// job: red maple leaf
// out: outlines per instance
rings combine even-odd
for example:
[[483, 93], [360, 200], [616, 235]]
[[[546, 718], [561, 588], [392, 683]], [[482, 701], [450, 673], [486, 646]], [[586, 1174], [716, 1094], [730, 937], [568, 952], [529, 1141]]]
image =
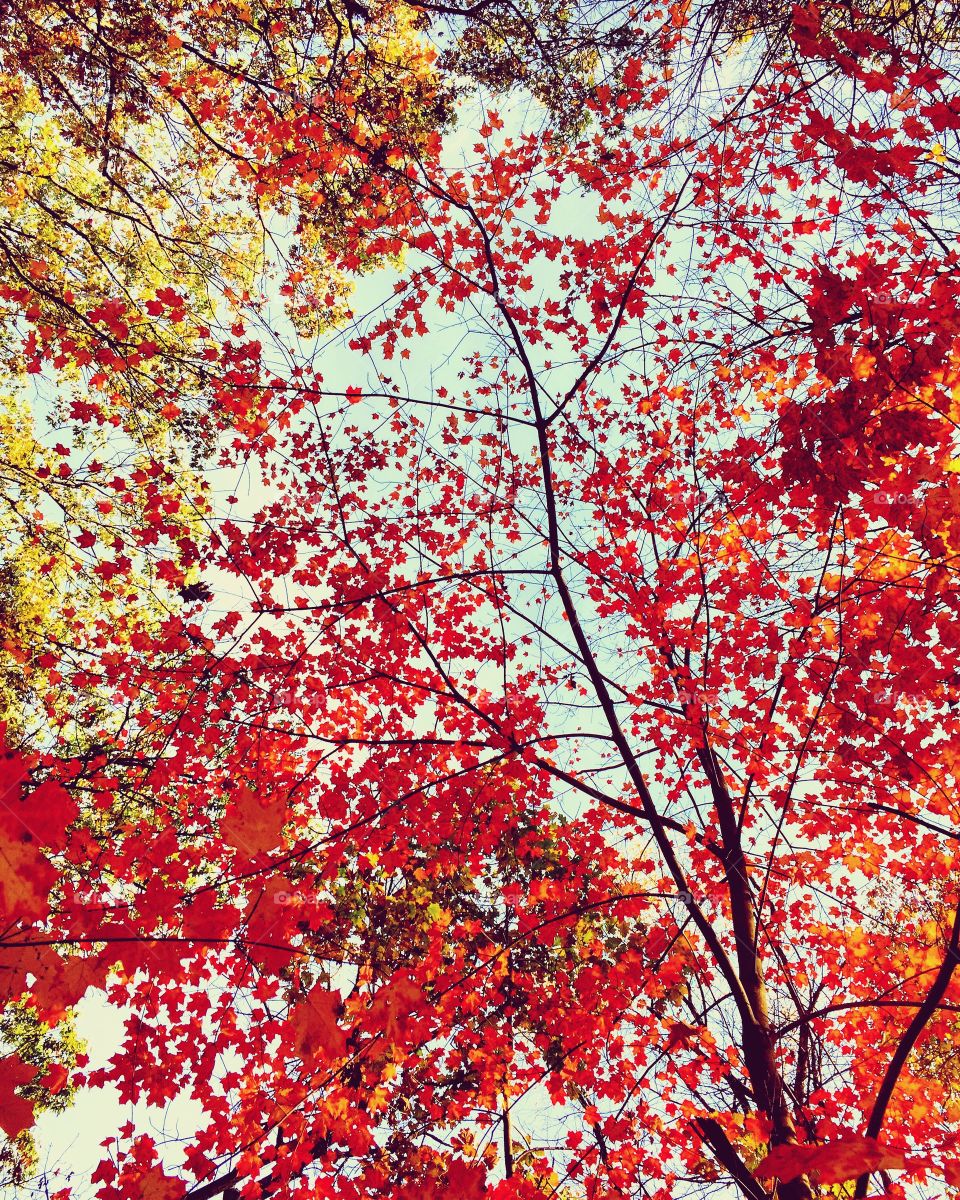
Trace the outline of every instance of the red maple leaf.
[[0, 1061], [0, 1126], [9, 1138], [15, 1138], [18, 1134], [32, 1125], [34, 1120], [34, 1104], [17, 1093], [16, 1089], [33, 1080], [37, 1073], [37, 1069], [34, 1065], [24, 1062], [19, 1054], [15, 1053]]

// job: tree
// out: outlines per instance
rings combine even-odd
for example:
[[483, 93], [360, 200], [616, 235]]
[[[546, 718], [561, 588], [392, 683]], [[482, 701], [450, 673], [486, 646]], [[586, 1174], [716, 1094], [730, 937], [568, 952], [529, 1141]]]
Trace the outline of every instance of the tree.
[[[251, 303], [236, 334], [210, 322], [207, 394], [227, 465], [257, 472], [263, 507], [209, 510], [209, 540], [181, 538], [175, 584], [187, 603], [133, 630], [83, 618], [86, 657], [54, 656], [65, 689], [129, 717], [10, 756], [2, 848], [19, 887], [5, 887], [2, 954], [11, 1001], [51, 1027], [90, 986], [105, 987], [126, 1021], [125, 1044], [109, 1065], [69, 1079], [160, 1106], [188, 1090], [202, 1113], [179, 1158], [133, 1122], [120, 1132], [91, 1181], [100, 1196], [613, 1197], [718, 1192], [794, 1197], [955, 1185], [956, 1091], [948, 1055], [958, 996], [956, 606], [958, 340], [956, 154], [960, 110], [951, 76], [862, 23], [835, 27], [812, 8], [795, 11], [789, 59], [729, 87], [712, 116], [678, 134], [665, 56], [684, 32], [683, 11], [670, 18], [662, 55], [641, 54], [587, 96], [584, 130], [514, 127], [509, 114], [488, 113], [464, 164], [453, 163], [433, 130], [406, 156], [371, 155], [333, 230], [308, 228], [291, 212], [291, 244], [323, 249], [331, 278], [376, 262], [394, 266], [364, 318], [357, 298], [336, 359], [323, 359], [307, 328]], [[259, 149], [264, 196], [329, 169], [328, 143], [293, 123]], [[6, 1058], [5, 1131], [28, 1127], [36, 1072], [23, 1045]], [[155, 511], [166, 498], [145, 464], [140, 481]], [[163, 318], [188, 305], [156, 291]]]

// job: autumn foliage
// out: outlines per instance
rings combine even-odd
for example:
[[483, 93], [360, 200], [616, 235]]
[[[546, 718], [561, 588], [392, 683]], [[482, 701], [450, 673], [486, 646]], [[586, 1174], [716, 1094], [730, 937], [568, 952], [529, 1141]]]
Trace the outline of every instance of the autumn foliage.
[[[113, 3], [94, 6], [4, 4], [0, 393], [2, 803], [0, 807], [0, 1119], [8, 1184], [25, 1197], [479, 1200], [946, 1195], [960, 1186], [960, 978], [960, 579], [960, 101], [951, 20], [938, 8], [724, 8], [406, 4]], [[44, 1131], [86, 1116], [107, 1093], [131, 1107], [91, 1172], [42, 1162]], [[109, 1007], [121, 1038], [108, 1056], [71, 1033], [89, 1003]]]

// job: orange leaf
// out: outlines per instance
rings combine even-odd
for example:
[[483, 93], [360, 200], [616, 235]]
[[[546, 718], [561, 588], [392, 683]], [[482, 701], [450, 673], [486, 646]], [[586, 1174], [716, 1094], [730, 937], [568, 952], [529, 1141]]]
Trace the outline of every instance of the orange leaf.
[[18, 839], [10, 838], [5, 825], [0, 830], [0, 913], [4, 926], [21, 921], [32, 923], [42, 921], [49, 914], [49, 895], [57, 880], [57, 872], [42, 854], [28, 831], [22, 831]]
[[178, 1200], [185, 1195], [186, 1187], [182, 1181], [167, 1175], [160, 1166], [155, 1165], [137, 1180], [138, 1194], [143, 1200]]
[[907, 1164], [904, 1155], [881, 1145], [873, 1138], [854, 1136], [821, 1146], [799, 1145], [783, 1145], [774, 1147], [752, 1173], [759, 1178], [773, 1178], [786, 1182], [805, 1174], [815, 1174], [820, 1184], [838, 1183], [880, 1169], [903, 1169]]
[[68, 1077], [68, 1069], [61, 1063], [51, 1063], [40, 1081], [41, 1085], [52, 1095], [59, 1093], [67, 1083]]
[[270, 801], [260, 797], [247, 784], [242, 784], [228, 810], [222, 824], [222, 830], [225, 840], [248, 856], [273, 849], [280, 844], [282, 831], [286, 816], [285, 806], [277, 800]]
[[14, 1089], [31, 1081], [36, 1074], [37, 1068], [23, 1061], [18, 1054], [13, 1054], [0, 1061], [0, 1126], [10, 1138], [15, 1138], [18, 1134], [32, 1125], [34, 1118], [34, 1106], [32, 1102], [15, 1093]]
[[58, 784], [47, 782], [24, 795], [23, 785], [27, 777], [26, 764], [20, 755], [5, 755], [0, 761], [0, 914], [9, 922], [24, 921], [29, 923], [43, 920], [49, 912], [49, 895], [58, 875], [41, 848], [62, 849], [66, 843], [66, 829], [77, 816], [78, 808], [67, 792]]
[[318, 984], [305, 998], [291, 1010], [290, 1023], [293, 1030], [293, 1043], [300, 1058], [305, 1062], [314, 1057], [318, 1050], [327, 1058], [343, 1058], [346, 1053], [346, 1035], [337, 1020], [340, 1004], [339, 994], [330, 991]]
[[11, 965], [15, 977], [21, 981], [26, 973], [33, 976], [34, 981], [29, 988], [32, 1002], [48, 1020], [58, 1020], [64, 1016], [67, 1009], [78, 1002], [90, 987], [101, 986], [106, 976], [108, 963], [105, 956], [93, 956], [89, 954], [72, 954], [64, 956], [51, 946], [25, 946], [19, 951]]
[[678, 1047], [685, 1049], [689, 1048], [698, 1038], [702, 1031], [701, 1027], [688, 1024], [682, 1021], [673, 1024], [670, 1029], [666, 1047], [668, 1053]]
[[402, 1046], [409, 1043], [409, 1031], [405, 1028], [409, 1015], [424, 1003], [424, 993], [418, 984], [404, 974], [400, 973], [378, 991], [368, 1012], [369, 1025], [378, 1026], [386, 1041], [394, 1045]]

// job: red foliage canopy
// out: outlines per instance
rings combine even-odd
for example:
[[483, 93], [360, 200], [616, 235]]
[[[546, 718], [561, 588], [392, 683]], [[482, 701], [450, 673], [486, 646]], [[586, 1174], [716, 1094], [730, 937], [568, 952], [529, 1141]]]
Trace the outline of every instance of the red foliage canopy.
[[[204, 585], [146, 631], [87, 630], [85, 668], [63, 661], [64, 687], [98, 687], [119, 708], [136, 703], [137, 733], [102, 731], [95, 752], [12, 757], [3, 828], [4, 980], [53, 1022], [91, 986], [104, 987], [127, 1023], [122, 1051], [72, 1080], [160, 1107], [186, 1091], [198, 1107], [195, 1128], [178, 1148], [126, 1127], [93, 1176], [96, 1196], [468, 1197], [674, 1197], [734, 1185], [747, 1196], [809, 1197], [836, 1181], [895, 1197], [954, 1172], [960, 1086], [952, 1046], [960, 1001], [958, 875], [960, 547], [960, 296], [955, 191], [959, 106], [948, 75], [858, 27], [824, 32], [814, 8], [798, 11], [790, 52], [748, 88], [721, 90], [711, 114], [680, 121], [668, 74], [643, 60], [592, 95], [583, 136], [571, 141], [490, 112], [461, 164], [438, 144], [405, 166], [376, 163], [392, 201], [361, 210], [344, 255], [400, 256], [385, 299], [367, 280], [339, 349], [324, 354], [253, 300], [208, 357], [219, 422], [234, 426], [220, 466], [255, 478], [263, 500], [210, 501], [207, 543], [180, 549]], [[308, 169], [311, 143], [274, 155], [270, 132], [251, 128], [269, 189]], [[31, 1067], [9, 1059], [1, 1124], [11, 1134], [31, 1120], [20, 1090]]]

